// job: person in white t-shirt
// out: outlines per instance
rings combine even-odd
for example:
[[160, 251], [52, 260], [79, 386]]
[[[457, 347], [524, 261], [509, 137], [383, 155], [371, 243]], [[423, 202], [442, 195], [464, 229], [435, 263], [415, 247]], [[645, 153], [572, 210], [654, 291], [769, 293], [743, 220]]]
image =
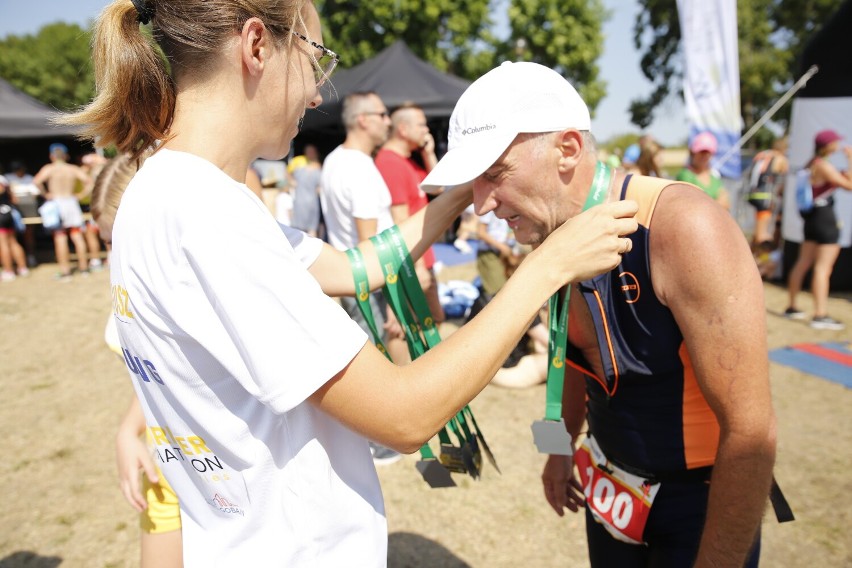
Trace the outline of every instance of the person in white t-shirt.
[[[321, 177], [322, 190], [320, 197], [329, 243], [338, 250], [346, 250], [391, 227], [394, 223], [391, 211], [391, 193], [372, 157], [373, 152], [388, 139], [391, 123], [386, 106], [374, 91], [349, 93], [342, 102], [342, 121], [347, 133], [344, 142], [329, 154], [324, 162]], [[392, 359], [399, 363], [410, 362], [403, 331], [380, 289], [371, 294], [369, 300], [375, 323]], [[351, 297], [341, 297], [341, 304], [346, 312], [369, 335], [370, 328], [355, 299]], [[372, 443], [371, 448], [377, 463], [386, 463], [400, 459], [398, 454]]]
[[[636, 230], [635, 202], [602, 205], [566, 223], [530, 254], [495, 299], [477, 318], [411, 364], [398, 367], [389, 362], [328, 295], [353, 294], [354, 286], [347, 255], [294, 229], [282, 228], [243, 181], [253, 158], [279, 159], [286, 154], [306, 110], [321, 104], [319, 85], [329, 77], [338, 56], [323, 46], [318, 13], [311, 2], [216, 0], [116, 0], [105, 8], [95, 27], [93, 60], [99, 92], [89, 107], [63, 118], [103, 144], [137, 155], [161, 142], [127, 187], [115, 220], [110, 271], [114, 315], [123, 357], [143, 409], [156, 461], [180, 499], [185, 565], [294, 566], [384, 566], [387, 561], [387, 527], [380, 487], [366, 441], [370, 438], [402, 452], [414, 452], [487, 385], [540, 306], [566, 282], [584, 279], [614, 267], [630, 245], [624, 235]], [[444, 193], [400, 227], [413, 258], [418, 258], [473, 198], [470, 183]], [[361, 243], [370, 284], [379, 288], [384, 278], [371, 244]], [[130, 24], [151, 24], [170, 64], [171, 77], [149, 36]]]

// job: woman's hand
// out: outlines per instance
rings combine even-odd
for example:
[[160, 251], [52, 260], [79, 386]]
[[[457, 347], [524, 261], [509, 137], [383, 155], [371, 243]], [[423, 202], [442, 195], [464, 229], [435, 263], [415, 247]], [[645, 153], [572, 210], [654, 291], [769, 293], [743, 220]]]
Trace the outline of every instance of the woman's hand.
[[624, 237], [636, 231], [639, 226], [635, 216], [638, 211], [638, 204], [634, 201], [625, 200], [596, 206], [574, 217], [552, 232], [536, 250], [527, 257], [536, 256], [536, 262], [545, 262], [547, 268], [545, 274], [550, 274], [558, 279], [557, 288], [569, 282], [586, 280], [612, 269], [621, 262], [621, 255], [632, 250], [632, 240]]

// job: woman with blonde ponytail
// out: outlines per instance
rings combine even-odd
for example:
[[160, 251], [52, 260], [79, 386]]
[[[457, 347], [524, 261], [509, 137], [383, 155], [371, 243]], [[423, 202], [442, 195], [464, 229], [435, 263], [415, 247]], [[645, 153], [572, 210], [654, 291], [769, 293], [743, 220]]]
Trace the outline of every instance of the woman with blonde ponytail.
[[[106, 8], [96, 24], [93, 49], [98, 98], [67, 121], [84, 126], [86, 135], [134, 156], [153, 150], [127, 187], [114, 222], [110, 268], [114, 315], [123, 357], [143, 409], [155, 460], [180, 499], [185, 562], [189, 566], [385, 566], [387, 538], [382, 496], [366, 439], [406, 452], [414, 452], [488, 384], [545, 300], [565, 282], [587, 278], [616, 266], [624, 242], [617, 236], [635, 229], [635, 221], [623, 219], [625, 207], [603, 206], [566, 224], [531, 254], [485, 311], [437, 347], [404, 368], [391, 364], [329, 295], [355, 294], [348, 256], [296, 230], [280, 227], [260, 200], [243, 184], [248, 166], [256, 158], [279, 159], [287, 154], [305, 111], [321, 104], [320, 86], [331, 74], [338, 56], [324, 46], [315, 5], [306, 0], [116, 0]], [[399, 227], [413, 257], [417, 259], [473, 199], [470, 184], [447, 191]], [[371, 243], [360, 244], [371, 287], [383, 284], [382, 271]]]

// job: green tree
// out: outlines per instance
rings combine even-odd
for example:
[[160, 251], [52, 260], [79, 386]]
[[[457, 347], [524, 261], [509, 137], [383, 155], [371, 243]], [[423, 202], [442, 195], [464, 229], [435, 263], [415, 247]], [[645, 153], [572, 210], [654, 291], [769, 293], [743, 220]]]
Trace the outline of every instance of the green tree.
[[606, 94], [606, 83], [599, 78], [599, 68], [597, 62], [603, 51], [602, 24], [609, 15], [600, 0], [512, 0], [509, 13], [511, 33], [509, 40], [500, 47], [500, 54], [509, 59], [507, 51], [516, 49], [521, 59], [537, 62], [556, 69], [574, 85], [590, 109], [594, 109]]
[[0, 41], [0, 76], [22, 91], [47, 104], [61, 110], [67, 110], [88, 102], [94, 96], [94, 80], [90, 55], [90, 33], [74, 24], [56, 23], [45, 26], [35, 35], [16, 36], [12, 35]]
[[[798, 70], [796, 64], [807, 41], [822, 22], [826, 21], [837, 8], [838, 0], [754, 0], [737, 3], [742, 114], [747, 129], [797, 80]], [[680, 50], [681, 31], [678, 18], [676, 0], [639, 0], [642, 9], [634, 26], [634, 43], [642, 53], [640, 64], [643, 73], [655, 87], [648, 97], [632, 101], [630, 109], [633, 123], [644, 129], [652, 122], [657, 107], [671, 94], [682, 95], [683, 59]], [[774, 117], [784, 122], [789, 116], [789, 106]]]
[[402, 40], [420, 57], [441, 70], [472, 80], [501, 62], [510, 59], [530, 60], [555, 68], [575, 85], [592, 110], [605, 95], [606, 84], [598, 78], [599, 69], [596, 63], [602, 52], [603, 44], [601, 29], [606, 13], [600, 0], [510, 0], [508, 9], [510, 32], [509, 38], [497, 38], [494, 34], [493, 9], [503, 9], [507, 1], [471, 0], [374, 0], [370, 2], [351, 0], [319, 0], [317, 4], [323, 24], [325, 42], [341, 54], [341, 67], [352, 67], [373, 56], [398, 39]]
[[[491, 62], [488, 57], [482, 58], [478, 53], [487, 51], [494, 39], [490, 31], [489, 0], [375, 0], [368, 2], [353, 0], [318, 0], [317, 6], [322, 18], [324, 41], [340, 53], [342, 67], [352, 67], [372, 57], [400, 38], [419, 56], [441, 70], [463, 76], [475, 73], [480, 65], [488, 66]], [[469, 41], [477, 37], [480, 41]]]

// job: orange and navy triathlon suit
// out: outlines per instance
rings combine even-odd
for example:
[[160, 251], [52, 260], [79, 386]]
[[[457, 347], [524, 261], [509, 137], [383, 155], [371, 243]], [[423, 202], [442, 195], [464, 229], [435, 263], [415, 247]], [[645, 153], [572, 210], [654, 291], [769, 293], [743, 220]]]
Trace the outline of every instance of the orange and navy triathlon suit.
[[[619, 198], [639, 202], [638, 229], [631, 237], [633, 248], [613, 271], [580, 283], [579, 289], [591, 313], [605, 376], [596, 376], [579, 350], [569, 344], [567, 354], [570, 366], [582, 370], [586, 379], [589, 432], [609, 462], [632, 474], [661, 483], [642, 535], [645, 547], [615, 540], [592, 517], [587, 507], [586, 522], [591, 566], [691, 566], [695, 559], [706, 512], [710, 475], [718, 447], [719, 424], [698, 386], [682, 335], [672, 313], [655, 295], [651, 280], [649, 246], [653, 212], [660, 194], [673, 181], [627, 175]], [[748, 565], [757, 561], [760, 549], [757, 545]]]

